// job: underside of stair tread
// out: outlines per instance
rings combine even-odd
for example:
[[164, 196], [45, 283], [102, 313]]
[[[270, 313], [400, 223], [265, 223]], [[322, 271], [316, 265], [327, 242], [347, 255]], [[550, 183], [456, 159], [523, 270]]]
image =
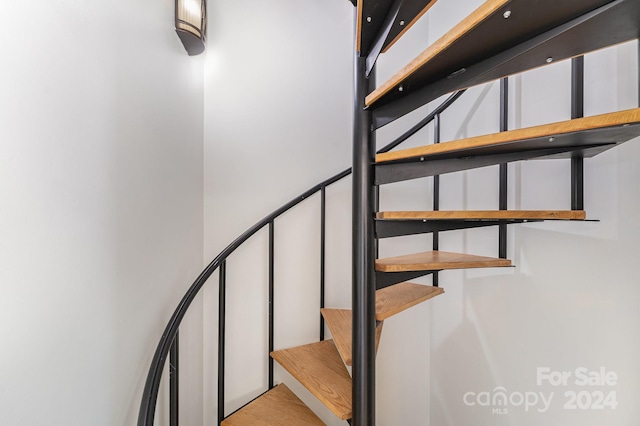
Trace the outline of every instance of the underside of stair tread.
[[382, 272], [428, 271], [435, 271], [453, 269], [481, 268], [498, 267], [507, 267], [511, 266], [511, 260], [496, 258], [464, 254], [438, 251], [425, 252], [376, 260], [376, 270]]
[[467, 211], [402, 211], [380, 212], [376, 215], [377, 219], [382, 220], [489, 220], [514, 219], [525, 220], [586, 220], [586, 212], [582, 210], [489, 210], [475, 211], [469, 210]]
[[280, 384], [264, 394], [230, 416], [221, 422], [222, 426], [270, 426], [315, 425], [320, 426], [325, 424], [288, 388], [284, 384]]
[[[321, 309], [322, 314], [334, 340], [336, 346], [346, 366], [352, 366], [352, 311], [344, 309]], [[376, 328], [376, 350], [377, 352], [383, 325], [381, 321]]]
[[332, 339], [320, 342], [272, 352], [271, 356], [295, 378], [335, 414], [342, 420], [350, 419], [352, 415], [352, 390], [351, 378]]
[[411, 307], [444, 293], [443, 288], [404, 282], [387, 287], [376, 291], [376, 320], [382, 321]]
[[475, 137], [383, 153], [376, 156], [376, 162], [381, 163], [395, 161], [419, 160], [430, 158], [454, 158], [498, 154], [511, 152], [537, 150], [566, 147], [587, 147], [597, 145], [620, 143], [640, 136], [640, 108], [587, 117]]
[[[358, 2], [358, 29], [356, 42], [358, 51], [360, 51], [368, 53], [382, 29], [385, 19], [387, 13], [393, 4], [395, 0], [364, 0]], [[437, 0], [404, 0], [384, 42], [383, 47], [384, 52], [400, 38], [411, 27], [435, 4]]]
[[640, 34], [640, 4], [635, 0], [536, 0], [487, 0], [478, 8], [367, 97], [365, 105], [377, 108], [419, 92], [425, 104], [444, 94], [514, 74], [637, 38]]

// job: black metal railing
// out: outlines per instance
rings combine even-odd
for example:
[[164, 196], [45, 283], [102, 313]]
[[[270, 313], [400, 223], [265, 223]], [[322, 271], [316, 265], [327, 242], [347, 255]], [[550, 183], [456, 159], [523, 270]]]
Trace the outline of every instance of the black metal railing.
[[[219, 276], [218, 368], [218, 424], [224, 419], [225, 357], [226, 342], [225, 333], [226, 293], [226, 259], [250, 238], [265, 227], [269, 228], [269, 352], [273, 351], [274, 332], [274, 257], [275, 221], [278, 217], [319, 192], [321, 199], [321, 226], [320, 285], [321, 289], [320, 308], [324, 307], [324, 275], [326, 230], [325, 226], [326, 210], [326, 188], [351, 174], [353, 169], [349, 168], [316, 185], [288, 202], [249, 228], [218, 254], [196, 279], [179, 303], [166, 326], [155, 352], [146, 380], [139, 412], [138, 426], [153, 426], [161, 378], [167, 357], [171, 352], [170, 387], [170, 425], [174, 426], [178, 424], [178, 332], [180, 324], [191, 304], [211, 275], [218, 269]], [[382, 153], [392, 150], [428, 124], [439, 118], [441, 114], [463, 94], [465, 89], [451, 95], [440, 105], [413, 127], [377, 152]], [[273, 388], [273, 360], [270, 358], [268, 388]], [[320, 321], [320, 340], [324, 340], [324, 324], [321, 316]]]

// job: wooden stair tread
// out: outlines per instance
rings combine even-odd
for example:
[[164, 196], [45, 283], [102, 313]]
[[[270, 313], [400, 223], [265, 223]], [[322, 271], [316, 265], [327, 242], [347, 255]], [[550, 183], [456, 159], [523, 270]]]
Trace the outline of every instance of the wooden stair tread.
[[[386, 13], [391, 7], [395, 0], [364, 0], [358, 2], [358, 29], [356, 37], [356, 46], [358, 51], [369, 52], [378, 34], [382, 28]], [[405, 32], [410, 28], [435, 4], [437, 0], [404, 0], [390, 31], [383, 45], [383, 52], [387, 50], [404, 35]]]
[[510, 1], [508, 0], [489, 0], [482, 5], [434, 43], [432, 44], [412, 61], [379, 87], [366, 97], [365, 102], [366, 106], [370, 106], [391, 91], [398, 88], [407, 78], [416, 72], [445, 51], [457, 41], [461, 39], [473, 29], [490, 16], [498, 11]]
[[411, 307], [444, 293], [443, 288], [404, 282], [387, 287], [376, 291], [376, 320], [382, 321]]
[[366, 106], [381, 106], [408, 95], [422, 88], [430, 86], [434, 89], [423, 99], [426, 103], [446, 93], [518, 73], [526, 70], [545, 65], [549, 57], [554, 62], [637, 38], [640, 32], [640, 23], [638, 17], [640, 6], [635, 0], [616, 2], [609, 0], [536, 0], [487, 0], [477, 9], [465, 18], [387, 81], [366, 97]]
[[381, 212], [377, 213], [376, 218], [382, 220], [498, 220], [502, 219], [539, 220], [586, 220], [586, 212], [582, 210], [483, 210], [481, 211], [403, 211]]
[[286, 385], [280, 384], [245, 406], [221, 422], [222, 426], [280, 426], [303, 425], [325, 425]]
[[[352, 311], [344, 309], [321, 309], [321, 312], [330, 331], [336, 346], [341, 356], [344, 363], [348, 366], [352, 366]], [[383, 325], [381, 321], [376, 328], [376, 350], [377, 352]]]
[[469, 138], [384, 153], [376, 155], [376, 162], [381, 163], [395, 161], [439, 156], [449, 154], [460, 156], [479, 155], [484, 155], [507, 152], [569, 146], [589, 146], [597, 144], [617, 143], [631, 139], [640, 135], [640, 107], [627, 110], [559, 122]]
[[511, 260], [496, 258], [464, 254], [438, 251], [425, 252], [376, 260], [376, 270], [382, 272], [430, 271], [454, 269], [480, 268], [497, 267], [506, 267], [511, 266]]
[[332, 339], [320, 342], [272, 352], [271, 357], [275, 360], [335, 414], [342, 420], [350, 419], [352, 415], [352, 390], [351, 378]]

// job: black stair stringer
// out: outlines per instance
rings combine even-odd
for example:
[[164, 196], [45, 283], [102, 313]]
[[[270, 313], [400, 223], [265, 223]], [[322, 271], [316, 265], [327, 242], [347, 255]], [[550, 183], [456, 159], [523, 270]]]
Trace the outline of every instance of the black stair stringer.
[[406, 220], [388, 219], [377, 219], [375, 223], [377, 238], [386, 238], [411, 235], [447, 231], [493, 226], [534, 222], [540, 222], [543, 220], [515, 219], [492, 220], [490, 219], [436, 219], [410, 219]]
[[425, 270], [423, 271], [392, 272], [386, 272], [376, 271], [375, 278], [376, 276], [376, 288], [377, 290], [388, 287], [392, 285], [407, 281], [434, 273], [439, 271], [435, 270]]
[[452, 154], [426, 157], [415, 157], [409, 162], [398, 162], [378, 163], [375, 167], [375, 184], [379, 185], [419, 178], [433, 176], [501, 164], [538, 158], [571, 158], [570, 153], [577, 152], [576, 156], [590, 157], [615, 146], [616, 143], [599, 144], [543, 149], [474, 156], [470, 155], [465, 155], [461, 152], [456, 152], [457, 156], [452, 158]]

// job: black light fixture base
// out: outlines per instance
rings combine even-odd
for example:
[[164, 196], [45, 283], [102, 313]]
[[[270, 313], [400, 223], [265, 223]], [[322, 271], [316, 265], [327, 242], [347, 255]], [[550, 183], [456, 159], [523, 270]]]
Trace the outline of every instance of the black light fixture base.
[[176, 33], [182, 42], [189, 56], [193, 56], [198, 55], [204, 52], [205, 48], [205, 43], [203, 39], [198, 37], [191, 32], [179, 29], [176, 29]]

